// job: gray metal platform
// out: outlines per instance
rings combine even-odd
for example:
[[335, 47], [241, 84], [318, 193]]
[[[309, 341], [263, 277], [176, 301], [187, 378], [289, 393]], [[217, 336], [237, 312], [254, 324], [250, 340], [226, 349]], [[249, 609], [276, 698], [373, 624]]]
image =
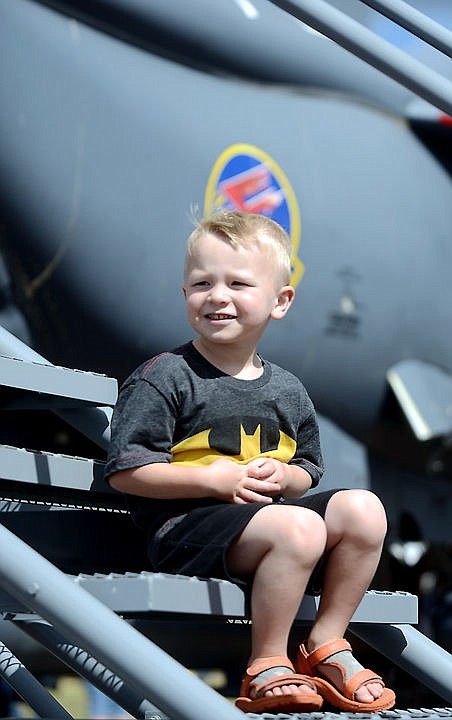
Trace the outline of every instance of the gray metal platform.
[[[74, 582], [116, 613], [127, 616], [153, 612], [220, 617], [231, 620], [248, 619], [244, 593], [235, 585], [225, 580], [213, 579], [206, 580], [186, 576], [147, 572], [138, 573], [81, 575], [70, 577]], [[417, 624], [417, 597], [409, 593], [397, 592], [368, 591], [352, 619], [352, 623]], [[319, 597], [305, 596], [299, 610], [297, 617], [297, 621], [313, 621], [319, 602]], [[27, 608], [0, 589], [0, 606], [4, 612], [18, 613], [26, 612]]]
[[66, 408], [69, 400], [76, 405], [82, 405], [103, 406], [114, 405], [117, 395], [117, 383], [115, 379], [97, 373], [82, 371], [36, 362], [27, 362], [18, 358], [0, 356], [0, 373], [2, 386], [12, 388], [16, 390], [42, 394], [47, 398], [56, 397], [55, 404]]
[[[6, 445], [0, 445], [0, 457], [1, 479], [16, 482], [84, 490], [88, 491], [92, 488], [94, 480], [103, 476], [103, 463], [96, 462], [95, 460], [45, 452], [38, 452]], [[104, 492], [113, 492], [106, 482]]]
[[[178, 575], [159, 573], [141, 572], [122, 575], [113, 574], [106, 576], [98, 575], [80, 575], [73, 580], [116, 612], [123, 614], [128, 611], [137, 612], [159, 612], [210, 615], [231, 618], [246, 618], [245, 596], [239, 587], [227, 581], [214, 579], [206, 580]], [[408, 593], [397, 592], [393, 593], [368, 590], [351, 622], [389, 623], [394, 624], [404, 623], [417, 624], [417, 597]], [[297, 616], [298, 620], [312, 620], [315, 616], [319, 602], [319, 597], [305, 596]]]

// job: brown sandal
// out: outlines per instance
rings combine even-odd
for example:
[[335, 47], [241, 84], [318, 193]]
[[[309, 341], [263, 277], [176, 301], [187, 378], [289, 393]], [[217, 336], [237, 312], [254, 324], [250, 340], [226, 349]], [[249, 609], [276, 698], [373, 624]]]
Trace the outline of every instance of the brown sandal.
[[[316, 687], [312, 679], [296, 673], [293, 665], [287, 657], [279, 656], [274, 656], [257, 661], [250, 666], [244, 675], [240, 691], [240, 696], [235, 703], [240, 710], [250, 713], [277, 713], [282, 712], [291, 713], [316, 711], [321, 708], [323, 701], [322, 697], [317, 693]], [[266, 692], [274, 688], [281, 687], [288, 684], [300, 686], [310, 686], [314, 692], [308, 692], [302, 690], [293, 694], [265, 696]]]
[[[393, 691], [385, 687], [382, 678], [368, 669], [354, 670], [353, 665], [359, 665], [351, 654], [352, 646], [344, 639], [338, 639], [327, 643], [309, 654], [304, 645], [300, 645], [296, 661], [297, 672], [303, 673], [311, 677], [322, 697], [335, 707], [341, 710], [351, 712], [376, 712], [391, 708], [395, 705], [395, 695]], [[360, 702], [355, 699], [355, 693], [361, 687], [372, 682], [377, 682], [383, 686], [383, 694], [371, 702]], [[320, 677], [314, 670], [320, 664], [336, 668], [342, 675], [342, 689], [337, 688], [330, 680], [324, 677]], [[346, 651], [349, 657], [342, 664], [340, 658], [335, 655]]]

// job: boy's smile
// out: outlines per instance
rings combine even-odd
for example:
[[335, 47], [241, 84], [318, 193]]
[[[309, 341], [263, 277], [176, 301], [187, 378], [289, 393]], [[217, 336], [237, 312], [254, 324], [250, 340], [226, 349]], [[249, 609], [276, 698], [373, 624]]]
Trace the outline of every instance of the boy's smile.
[[228, 315], [221, 313], [209, 313], [205, 316], [209, 319], [215, 321], [219, 321], [224, 320], [233, 319], [237, 316], [233, 315]]
[[241, 347], [244, 351], [253, 353], [259, 340], [271, 318], [278, 319], [284, 315], [293, 295], [293, 290], [287, 286], [282, 286], [273, 252], [269, 247], [251, 243], [249, 248], [233, 247], [229, 242], [210, 233], [199, 237], [187, 266], [184, 288], [189, 323], [201, 335], [197, 345], [203, 348], [217, 346]]

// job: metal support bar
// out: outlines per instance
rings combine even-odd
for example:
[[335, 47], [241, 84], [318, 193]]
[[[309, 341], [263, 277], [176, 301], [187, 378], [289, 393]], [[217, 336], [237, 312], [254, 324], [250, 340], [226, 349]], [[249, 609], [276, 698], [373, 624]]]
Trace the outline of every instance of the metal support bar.
[[79, 675], [83, 677], [125, 710], [134, 718], [157, 717], [161, 720], [170, 720], [158, 708], [140, 695], [124, 684], [123, 680], [109, 670], [101, 663], [79, 646], [69, 642], [48, 623], [39, 618], [14, 620], [14, 625], [38, 642]]
[[64, 636], [85, 649], [145, 697], [150, 699], [174, 720], [199, 720], [199, 708], [203, 707], [203, 716], [217, 720], [239, 720], [244, 714], [146, 638], [85, 591], [70, 580], [60, 571], [4, 527], [0, 525], [0, 584], [6, 591], [20, 599], [28, 607], [50, 623]]
[[452, 83], [442, 76], [424, 65], [345, 14], [321, 0], [270, 0], [272, 3], [326, 36], [354, 54], [448, 114], [452, 116]]
[[[102, 407], [82, 408], [84, 409], [74, 408], [53, 410], [55, 414], [104, 449], [108, 448], [110, 437], [110, 423], [112, 412], [110, 408]], [[20, 359], [25, 361], [51, 365], [48, 361], [0, 325], [0, 355]]]
[[448, 702], [452, 704], [452, 655], [440, 647], [412, 626], [404, 624], [392, 625], [353, 624], [349, 625], [351, 632], [374, 648]]
[[452, 32], [443, 26], [402, 0], [360, 0], [365, 4], [376, 10], [421, 39], [450, 57], [452, 57]]
[[0, 675], [27, 704], [36, 712], [39, 717], [46, 718], [61, 718], [65, 720], [72, 720], [72, 717], [56, 699], [46, 690], [13, 653], [0, 641]]

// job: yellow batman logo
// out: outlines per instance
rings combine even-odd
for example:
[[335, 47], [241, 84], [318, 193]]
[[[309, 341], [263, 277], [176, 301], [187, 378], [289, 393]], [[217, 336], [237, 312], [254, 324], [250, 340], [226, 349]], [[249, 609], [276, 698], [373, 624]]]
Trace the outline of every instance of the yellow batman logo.
[[244, 427], [240, 425], [241, 446], [239, 455], [228, 455], [211, 447], [209, 440], [211, 429], [206, 430], [184, 440], [172, 447], [173, 458], [171, 463], [190, 465], [207, 465], [222, 457], [226, 457], [231, 460], [241, 464], [249, 463], [253, 459], [261, 457], [271, 457], [286, 463], [293, 458], [296, 448], [296, 442], [283, 432], [279, 430], [279, 440], [277, 448], [265, 452], [261, 452], [261, 425], [257, 425], [256, 430], [251, 434], [247, 434]]

